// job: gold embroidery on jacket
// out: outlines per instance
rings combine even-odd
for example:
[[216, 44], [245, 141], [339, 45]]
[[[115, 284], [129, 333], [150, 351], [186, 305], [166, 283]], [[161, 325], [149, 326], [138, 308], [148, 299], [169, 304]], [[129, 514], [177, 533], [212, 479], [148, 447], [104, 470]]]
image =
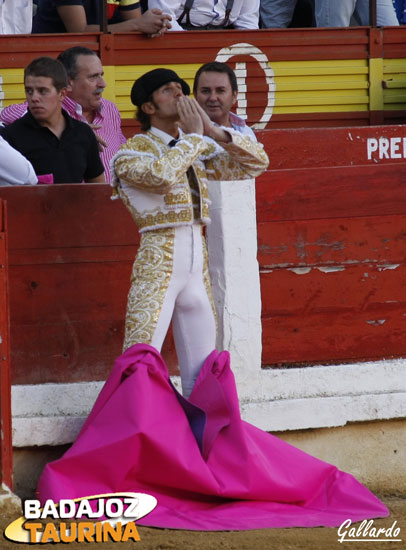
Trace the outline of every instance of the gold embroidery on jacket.
[[[187, 224], [193, 220], [193, 214], [190, 207], [178, 211], [172, 210], [165, 212], [159, 211], [155, 214], [150, 214], [143, 215], [135, 209], [135, 208], [124, 191], [120, 190], [119, 193], [123, 202], [129, 210], [138, 228], [142, 233], [145, 228], [156, 230], [154, 229], [162, 229], [166, 227], [174, 227]], [[206, 212], [206, 217], [209, 218], [209, 209], [207, 205], [205, 205], [204, 212]]]
[[[119, 190], [119, 194], [133, 216], [141, 232], [160, 228], [187, 224], [195, 219], [207, 224], [210, 218], [208, 205], [209, 198], [206, 180], [237, 180], [255, 177], [263, 172], [268, 164], [268, 158], [261, 144], [228, 128], [232, 136], [232, 142], [222, 144], [224, 148], [219, 148], [216, 144], [203, 140], [201, 136], [189, 135], [183, 136], [176, 146], [170, 150], [162, 140], [150, 132], [129, 139], [123, 151], [114, 164], [116, 176], [122, 179], [122, 184], [135, 189], [132, 195], [123, 188]], [[196, 178], [192, 183], [192, 190], [188, 183], [186, 173], [187, 159], [191, 160], [194, 158], [192, 167]], [[148, 202], [142, 195], [148, 191]]]
[[183, 190], [178, 193], [167, 193], [164, 198], [164, 201], [166, 205], [188, 204], [190, 204], [190, 198], [189, 194], [187, 190]]

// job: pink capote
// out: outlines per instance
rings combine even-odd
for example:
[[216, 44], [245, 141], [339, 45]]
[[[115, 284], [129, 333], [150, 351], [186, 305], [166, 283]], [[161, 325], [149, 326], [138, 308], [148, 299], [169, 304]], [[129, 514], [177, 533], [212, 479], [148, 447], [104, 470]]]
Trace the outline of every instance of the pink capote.
[[344, 520], [360, 521], [364, 519], [387, 516], [390, 512], [375, 496], [352, 476], [295, 448], [287, 443], [241, 420], [234, 377], [230, 369], [228, 352], [212, 352], [204, 364], [189, 400], [185, 400], [172, 386], [165, 363], [159, 353], [151, 346], [137, 343], [117, 359], [114, 367], [76, 441], [61, 459], [47, 465], [39, 481], [39, 493], [42, 503], [47, 499], [75, 498], [105, 493], [128, 491], [149, 493], [158, 499], [157, 508], [138, 523], [149, 526], [198, 530], [238, 530], [277, 527], [339, 526]]

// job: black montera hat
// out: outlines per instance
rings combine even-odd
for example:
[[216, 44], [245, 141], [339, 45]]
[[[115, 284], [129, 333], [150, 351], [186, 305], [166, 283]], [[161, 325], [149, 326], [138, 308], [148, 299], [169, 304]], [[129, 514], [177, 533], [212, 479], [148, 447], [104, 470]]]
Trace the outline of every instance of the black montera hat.
[[186, 96], [190, 94], [190, 86], [173, 71], [169, 69], [159, 68], [146, 73], [134, 82], [131, 92], [131, 101], [135, 106], [139, 107], [144, 103], [148, 101], [148, 99], [153, 92], [168, 82], [178, 82], [182, 87], [183, 92]]

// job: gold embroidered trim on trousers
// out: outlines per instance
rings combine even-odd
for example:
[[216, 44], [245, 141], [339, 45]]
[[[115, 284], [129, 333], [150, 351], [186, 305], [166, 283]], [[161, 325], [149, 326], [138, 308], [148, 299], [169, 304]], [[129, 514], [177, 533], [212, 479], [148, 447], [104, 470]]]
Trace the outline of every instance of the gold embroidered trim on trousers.
[[131, 285], [128, 297], [123, 351], [137, 343], [151, 344], [172, 274], [173, 266], [175, 228], [166, 228], [148, 232], [142, 234], [141, 243], [133, 267], [131, 279]]
[[217, 316], [214, 299], [213, 297], [211, 284], [209, 271], [208, 258], [208, 253], [207, 249], [206, 240], [202, 232], [201, 239], [202, 237], [203, 261], [203, 279], [207, 294], [212, 308], [215, 321], [216, 325], [216, 335], [218, 331], [218, 323]]

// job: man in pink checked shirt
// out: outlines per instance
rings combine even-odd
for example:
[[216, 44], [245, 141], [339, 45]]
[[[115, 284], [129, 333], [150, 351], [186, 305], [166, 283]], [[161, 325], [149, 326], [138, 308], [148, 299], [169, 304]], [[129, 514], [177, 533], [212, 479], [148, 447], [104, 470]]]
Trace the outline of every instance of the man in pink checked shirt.
[[[99, 144], [101, 160], [104, 166], [106, 181], [110, 181], [110, 161], [119, 148], [126, 140], [121, 129], [121, 118], [117, 107], [111, 102], [101, 97], [106, 84], [103, 78], [103, 68], [99, 57], [90, 49], [80, 46], [75, 46], [64, 51], [58, 57], [65, 67], [68, 74], [69, 87], [67, 95], [63, 102], [62, 106], [72, 118], [89, 123], [96, 134]], [[0, 121], [7, 125], [22, 117], [27, 111], [27, 102], [11, 105], [3, 109], [0, 116]]]

